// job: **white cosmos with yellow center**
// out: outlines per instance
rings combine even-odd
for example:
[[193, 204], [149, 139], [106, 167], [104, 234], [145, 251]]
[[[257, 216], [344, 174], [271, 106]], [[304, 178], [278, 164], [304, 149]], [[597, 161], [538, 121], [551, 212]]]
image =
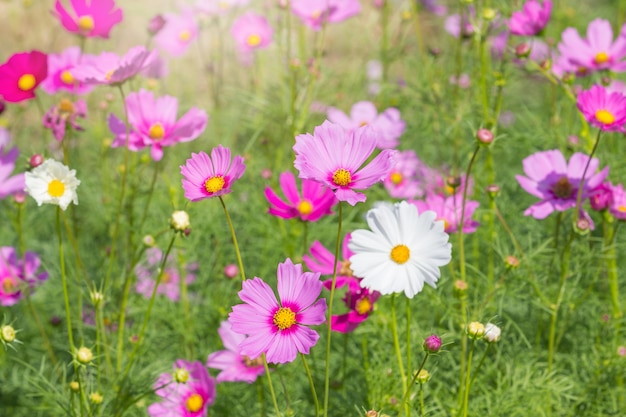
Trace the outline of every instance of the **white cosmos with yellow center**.
[[70, 203], [78, 204], [78, 198], [76, 190], [80, 183], [76, 176], [76, 170], [70, 170], [65, 164], [49, 159], [29, 172], [25, 173], [26, 192], [34, 198], [39, 206], [43, 204], [52, 204], [60, 206], [61, 209], [66, 210]]
[[439, 267], [449, 264], [451, 257], [451, 246], [448, 234], [444, 232], [444, 221], [436, 221], [437, 214], [431, 210], [419, 214], [416, 206], [404, 201], [396, 204], [384, 203], [378, 204], [367, 213], [366, 217], [370, 230], [357, 230], [352, 233], [348, 248], [354, 253], [350, 258], [351, 268], [355, 276], [363, 278], [361, 282], [362, 287], [378, 291], [383, 295], [404, 292], [407, 297], [411, 298], [422, 290], [425, 282], [434, 288], [440, 275]]

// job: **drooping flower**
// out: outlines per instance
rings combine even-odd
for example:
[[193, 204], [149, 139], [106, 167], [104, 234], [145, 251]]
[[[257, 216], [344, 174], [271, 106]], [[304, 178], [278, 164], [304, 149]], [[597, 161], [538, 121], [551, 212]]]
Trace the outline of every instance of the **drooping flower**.
[[76, 66], [72, 72], [75, 79], [86, 84], [107, 85], [117, 86], [134, 77], [153, 63], [157, 56], [157, 52], [148, 50], [142, 46], [135, 46], [129, 50], [126, 54], [121, 57], [114, 53], [110, 52], [103, 52], [99, 55], [94, 57], [88, 62], [82, 63]]
[[599, 18], [592, 21], [587, 28], [587, 39], [582, 39], [575, 28], [566, 28], [562, 34], [562, 40], [558, 47], [562, 59], [566, 59], [572, 66], [579, 69], [578, 72], [582, 74], [594, 71], [605, 70], [609, 70], [619, 72], [626, 70], [626, 61], [623, 60], [626, 56], [626, 25], [622, 26], [621, 32], [613, 43], [613, 33], [610, 22]]
[[218, 330], [221, 339], [225, 349], [209, 354], [207, 362], [207, 367], [222, 370], [216, 377], [218, 383], [225, 382], [243, 382], [252, 383], [261, 375], [265, 372], [263, 362], [260, 357], [251, 359], [250, 357], [241, 354], [239, 346], [246, 339], [245, 335], [236, 333], [231, 329], [232, 325], [227, 321], [223, 321]]
[[193, 153], [191, 158], [187, 160], [185, 165], [181, 166], [181, 173], [184, 177], [182, 183], [184, 189], [185, 197], [193, 202], [202, 200], [206, 198], [217, 197], [230, 193], [232, 184], [242, 176], [245, 170], [245, 165], [241, 156], [237, 156], [231, 161], [231, 150], [220, 145], [216, 148], [213, 147], [210, 158], [206, 153], [202, 152], [197, 154]]
[[361, 101], [353, 105], [349, 117], [342, 111], [334, 107], [330, 107], [327, 112], [328, 121], [341, 125], [345, 129], [352, 132], [362, 126], [368, 125], [376, 130], [377, 138], [377, 147], [381, 149], [386, 149], [395, 148], [399, 143], [399, 139], [405, 129], [405, 122], [401, 119], [399, 110], [395, 108], [389, 108], [379, 114], [373, 102], [366, 101]]
[[52, 130], [53, 135], [57, 141], [62, 141], [65, 136], [68, 123], [74, 131], [82, 131], [83, 129], [77, 122], [77, 118], [85, 118], [87, 113], [87, 106], [84, 100], [78, 100], [74, 102], [68, 99], [63, 99], [57, 104], [52, 106], [44, 116], [43, 121], [43, 126], [48, 129]]
[[19, 302], [24, 296], [24, 291], [32, 291], [37, 284], [48, 278], [48, 272], [43, 272], [37, 273], [40, 267], [40, 260], [36, 253], [28, 251], [21, 258], [13, 247], [0, 247], [0, 305], [5, 306], [10, 306]]
[[292, 13], [301, 19], [302, 23], [316, 31], [321, 30], [322, 26], [325, 22], [330, 23], [338, 23], [358, 14], [361, 12], [361, 6], [359, 0], [294, 0], [290, 1]]
[[[175, 302], [179, 300], [180, 294], [181, 279], [183, 277], [187, 285], [192, 283], [196, 280], [197, 263], [190, 263], [181, 268], [179, 268], [175, 261], [176, 257], [171, 254], [166, 261], [164, 268], [158, 283], [156, 281], [159, 275], [158, 269], [162, 260], [163, 252], [157, 247], [147, 249], [145, 261], [137, 265], [134, 270], [137, 278], [136, 287], [136, 292], [147, 298], [151, 297], [154, 290], [154, 286], [158, 285], [157, 294], [163, 295]], [[181, 277], [181, 271], [185, 276]]]
[[129, 94], [126, 99], [126, 105], [129, 123], [131, 127], [127, 134], [127, 128], [124, 122], [113, 114], [109, 115], [109, 128], [115, 136], [112, 147], [128, 146], [131, 151], [138, 151], [147, 147], [151, 147], [151, 156], [156, 162], [163, 158], [163, 148], [178, 143], [191, 141], [197, 138], [204, 130], [208, 120], [206, 111], [193, 107], [177, 121], [178, 99], [171, 96], [164, 96], [156, 98], [152, 92], [143, 90]]
[[588, 90], [581, 92], [577, 97], [577, 107], [583, 114], [586, 120], [593, 125], [605, 131], [624, 131], [624, 125], [626, 122], [626, 96], [619, 92], [609, 92], [603, 86], [595, 85]]
[[322, 288], [322, 283], [319, 279], [320, 273], [303, 272], [300, 264], [295, 265], [289, 259], [278, 265], [277, 284], [280, 301], [277, 300], [270, 286], [260, 278], [243, 281], [239, 296], [244, 304], [235, 305], [229, 317], [233, 332], [249, 336], [239, 346], [241, 354], [255, 359], [265, 353], [267, 362], [274, 363], [285, 363], [293, 361], [299, 353], [308, 354], [319, 338], [319, 334], [306, 326], [319, 325], [325, 321], [326, 299], [318, 299]]
[[337, 202], [334, 193], [328, 188], [317, 181], [304, 179], [302, 181], [302, 196], [298, 190], [295, 177], [292, 173], [287, 171], [281, 174], [279, 180], [280, 186], [287, 200], [287, 203], [282, 199], [269, 187], [265, 187], [265, 194], [266, 198], [270, 204], [269, 214], [285, 219], [298, 217], [303, 221], [315, 222], [324, 216], [332, 213], [332, 208]]
[[384, 185], [392, 198], [409, 199], [423, 196], [425, 192], [425, 185], [424, 180], [432, 175], [430, 173], [430, 168], [421, 162], [413, 150], [408, 150], [395, 153], [393, 167], [384, 181]]
[[51, 159], [47, 159], [40, 165], [30, 171], [25, 173], [25, 191], [33, 197], [39, 206], [43, 204], [52, 204], [60, 206], [61, 210], [66, 210], [70, 203], [78, 204], [78, 198], [76, 190], [80, 184], [80, 180], [76, 179], [76, 170], [71, 170], [63, 164]]
[[415, 206], [404, 201], [396, 204], [382, 203], [367, 212], [366, 219], [371, 230], [357, 230], [353, 232], [349, 247], [354, 253], [350, 258], [352, 270], [356, 276], [362, 277], [361, 286], [379, 292], [384, 295], [393, 293], [404, 292], [407, 297], [411, 298], [421, 291], [425, 283], [435, 287], [440, 274], [439, 267], [446, 265], [451, 259], [451, 246], [448, 242], [449, 236], [444, 231], [443, 221], [435, 221], [437, 215], [430, 210], [419, 214]]
[[547, 24], [550, 19], [552, 7], [552, 2], [549, 0], [544, 0], [542, 5], [538, 0], [528, 0], [524, 5], [522, 11], [514, 11], [508, 23], [509, 29], [513, 35], [526, 36], [533, 36], [539, 34]]
[[249, 53], [257, 49], [261, 49], [265, 48], [271, 44], [273, 35], [273, 30], [264, 16], [252, 13], [247, 13], [237, 18], [233, 24], [231, 32], [241, 53]]
[[[537, 219], [544, 219], [554, 211], [564, 211], [575, 207], [581, 178], [590, 156], [580, 153], [574, 153], [568, 163], [560, 150], [549, 150], [535, 153], [523, 159], [523, 165], [525, 176], [517, 175], [516, 178], [521, 187], [533, 196], [538, 197], [540, 201], [527, 208], [523, 215], [531, 215]], [[604, 181], [608, 174], [609, 168], [605, 167], [602, 171], [596, 172], [599, 166], [598, 158], [592, 158], [582, 187], [581, 202], [593, 194], [596, 188]]]
[[81, 53], [79, 46], [71, 46], [57, 54], [52, 53], [48, 55], [48, 75], [45, 80], [41, 83], [41, 88], [47, 93], [52, 95], [60, 91], [64, 91], [80, 95], [89, 93], [94, 87], [93, 85], [86, 85], [77, 81], [72, 72], [76, 65], [89, 63], [93, 59], [93, 55]]
[[14, 54], [4, 63], [0, 67], [0, 95], [5, 101], [15, 103], [35, 98], [34, 92], [38, 85], [44, 81], [48, 73], [48, 59], [46, 53], [35, 50], [30, 52], [25, 52]]
[[174, 371], [170, 373], [164, 373], [159, 376], [154, 385], [156, 395], [162, 398], [161, 402], [153, 404], [148, 407], [148, 414], [152, 417], [206, 417], [209, 406], [214, 402], [216, 394], [215, 380], [209, 374], [207, 370], [200, 361], [190, 362], [179, 359], [174, 363]]
[[165, 24], [155, 37], [155, 41], [158, 47], [175, 57], [181, 56], [186, 52], [193, 41], [198, 37], [199, 27], [193, 12], [189, 8], [180, 14], [167, 14], [165, 20]]
[[326, 121], [322, 125], [315, 128], [314, 135], [306, 134], [298, 135], [293, 149], [296, 154], [294, 165], [299, 171], [299, 178], [316, 180], [333, 189], [339, 201], [345, 201], [352, 205], [366, 200], [366, 195], [354, 191], [367, 189], [376, 183], [384, 180], [388, 174], [393, 162], [393, 150], [384, 150], [365, 166], [360, 168], [372, 154], [377, 144], [377, 138], [376, 131], [368, 126], [361, 127], [352, 132], [348, 132], [339, 125]]
[[[415, 205], [420, 213], [429, 210], [434, 211], [437, 215], [437, 220], [442, 220], [444, 223], [444, 231], [448, 233], [455, 233], [459, 231], [459, 225], [461, 221], [463, 194], [456, 194], [446, 197], [439, 194], [431, 194], [426, 195], [425, 200], [413, 200], [409, 202]], [[479, 225], [472, 217], [479, 204], [477, 201], [467, 199], [465, 206], [465, 213], [463, 216], [463, 224], [461, 228], [464, 234], [474, 233]]]
[[65, 29], [70, 32], [85, 37], [94, 37], [109, 38], [112, 27], [121, 22], [123, 17], [123, 13], [121, 9], [117, 8], [113, 0], [71, 0], [72, 9], [71, 13], [64, 7], [60, 0], [56, 0], [54, 13]]
[[6, 137], [6, 139], [0, 140], [0, 199], [3, 199], [10, 195], [23, 191], [25, 186], [24, 174], [21, 173], [11, 176], [15, 166], [16, 161], [19, 155], [19, 151], [17, 147], [10, 149], [6, 153], [4, 149], [8, 148], [8, 141], [9, 137], [8, 132], [0, 131], [0, 137]]

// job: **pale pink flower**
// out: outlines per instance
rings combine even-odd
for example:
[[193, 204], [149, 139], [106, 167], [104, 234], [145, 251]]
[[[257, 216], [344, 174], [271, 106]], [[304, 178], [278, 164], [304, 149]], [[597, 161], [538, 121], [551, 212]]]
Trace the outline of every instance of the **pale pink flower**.
[[109, 85], [117, 86], [134, 77], [150, 65], [157, 55], [156, 51], [148, 51], [144, 46], [137, 46], [130, 49], [126, 54], [121, 57], [114, 53], [108, 52], [103, 52], [99, 55], [94, 57], [87, 63], [82, 63], [76, 66], [72, 72], [75, 79], [86, 84]]
[[300, 18], [305, 25], [318, 32], [325, 22], [332, 23], [338, 23], [358, 14], [361, 12], [361, 6], [359, 0], [291, 0], [291, 9], [293, 14]]
[[146, 250], [146, 257], [145, 261], [137, 265], [134, 270], [137, 278], [136, 289], [137, 292], [147, 298], [151, 297], [154, 289], [154, 285], [158, 283], [157, 294], [165, 296], [173, 301], [178, 301], [180, 296], [181, 276], [181, 271], [184, 275], [184, 280], [187, 285], [192, 283], [196, 280], [197, 263], [186, 264], [180, 269], [176, 263], [175, 258], [171, 253], [166, 262], [160, 280], [156, 283], [159, 273], [158, 269], [162, 261], [163, 252], [157, 246]]
[[199, 27], [192, 10], [187, 9], [180, 14], [167, 14], [165, 17], [165, 25], [157, 34], [154, 39], [157, 46], [171, 55], [175, 57], [181, 56], [186, 52], [193, 41], [198, 37], [199, 31]]
[[83, 54], [78, 46], [72, 46], [67, 48], [58, 54], [52, 53], [48, 55], [48, 77], [41, 83], [41, 87], [47, 94], [54, 94], [60, 91], [65, 91], [81, 95], [89, 93], [95, 87], [92, 85], [86, 85], [77, 81], [74, 77], [72, 72], [75, 67], [82, 63], [87, 63], [93, 59], [93, 55]]
[[77, 122], [77, 118], [85, 118], [87, 114], [87, 106], [85, 101], [80, 99], [74, 102], [68, 99], [62, 99], [59, 104], [53, 105], [43, 117], [43, 126], [48, 129], [52, 130], [53, 135], [57, 141], [62, 141], [64, 138], [66, 133], [66, 129], [69, 124], [74, 131], [80, 131], [84, 130]]
[[246, 13], [236, 19], [232, 26], [231, 33], [234, 38], [241, 53], [249, 53], [255, 50], [265, 48], [272, 43], [273, 30], [264, 16], [252, 13]]
[[549, 0], [544, 0], [542, 5], [538, 0], [528, 0], [524, 5], [522, 11], [514, 11], [508, 23], [509, 29], [512, 34], [522, 36], [533, 36], [539, 34], [547, 24], [550, 19], [552, 7], [552, 2]]
[[[462, 194], [456, 194], [447, 197], [439, 194], [430, 194], [426, 196], [425, 200], [412, 200], [409, 202], [415, 205], [420, 213], [429, 210], [434, 211], [437, 215], [437, 220], [442, 220], [444, 223], [444, 231], [448, 233], [454, 233], [458, 232], [461, 220], [462, 208]], [[465, 213], [463, 216], [463, 222], [462, 229], [463, 233], [467, 234], [475, 232], [479, 223], [472, 218], [475, 211], [479, 206], [479, 202], [467, 199], [465, 206]]]
[[108, 38], [112, 27], [121, 22], [123, 15], [122, 10], [116, 7], [114, 0], [71, 0], [71, 14], [63, 5], [60, 0], [56, 0], [55, 5], [55, 9], [53, 12], [67, 31], [86, 37], [95, 37]]

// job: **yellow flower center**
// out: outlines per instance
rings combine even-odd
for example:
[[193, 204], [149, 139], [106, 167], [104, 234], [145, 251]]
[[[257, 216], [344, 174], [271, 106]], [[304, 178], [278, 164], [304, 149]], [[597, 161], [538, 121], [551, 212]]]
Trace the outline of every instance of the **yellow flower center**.
[[569, 180], [567, 176], [563, 176], [555, 183], [552, 190], [557, 197], [565, 199], [569, 198], [573, 192], [573, 187]]
[[443, 221], [444, 225], [444, 231], [448, 232], [447, 231], [449, 230], [450, 224], [447, 220], [448, 219], [442, 218], [440, 218], [436, 220]]
[[204, 186], [207, 192], [212, 194], [222, 190], [225, 184], [225, 179], [221, 176], [216, 176], [210, 178], [206, 180]]
[[258, 46], [261, 42], [261, 38], [259, 35], [255, 34], [252, 34], [248, 36], [247, 41], [248, 45], [252, 47], [254, 47]]
[[605, 125], [609, 125], [615, 122], [615, 117], [610, 111], [606, 110], [599, 110], [595, 113], [595, 117], [597, 121]]
[[617, 211], [621, 212], [622, 213], [626, 213], [626, 206], [622, 205], [620, 205], [617, 207]]
[[105, 77], [107, 81], [110, 81], [112, 77], [114, 71], [111, 70], [106, 73]]
[[163, 272], [160, 279], [160, 283], [169, 283], [172, 279], [171, 275], [169, 273], [165, 272]]
[[5, 294], [10, 293], [11, 293], [14, 291], [15, 285], [13, 282], [10, 278], [5, 278], [2, 282], [2, 288]]
[[335, 185], [340, 186], [345, 186], [349, 185], [352, 179], [351, 180], [351, 175], [349, 171], [345, 169], [341, 168], [335, 171], [332, 177], [332, 180]]
[[398, 264], [403, 264], [409, 260], [410, 256], [410, 249], [406, 245], [400, 244], [392, 248], [390, 255], [391, 259]]
[[599, 65], [602, 64], [607, 63], [610, 59], [610, 58], [608, 54], [604, 52], [597, 53], [594, 59], [595, 63]]
[[74, 83], [74, 78], [70, 71], [69, 70], [65, 70], [61, 72], [60, 77], [60, 78], [62, 82], [69, 85], [73, 85]]
[[280, 307], [273, 317], [273, 322], [280, 330], [284, 330], [288, 329], [293, 326], [296, 322], [296, 314], [290, 308], [286, 307]]
[[401, 173], [397, 172], [393, 172], [390, 176], [390, 180], [394, 185], [398, 185], [402, 182], [403, 178], [403, 176]]
[[309, 215], [313, 210], [313, 205], [307, 200], [301, 200], [298, 204], [297, 209], [301, 215]]
[[18, 88], [23, 91], [29, 91], [35, 87], [36, 81], [34, 75], [30, 74], [24, 74], [19, 78], [18, 83]]
[[66, 113], [73, 114], [75, 109], [74, 105], [70, 99], [64, 98], [59, 102], [58, 106], [58, 110], [63, 113]]
[[342, 276], [348, 276], [352, 277], [353, 276], [353, 272], [351, 269], [351, 263], [349, 260], [345, 260], [341, 262], [340, 268], [338, 274]]
[[188, 411], [193, 412], [197, 412], [202, 409], [202, 408], [204, 404], [203, 398], [199, 394], [195, 393], [188, 398], [186, 402], [186, 407]]
[[362, 127], [368, 125], [368, 122], [366, 121], [362, 121], [359, 123], [359, 127]]
[[179, 35], [179, 40], [183, 42], [187, 42], [191, 38], [191, 34], [190, 31], [186, 30], [183, 30]]
[[58, 197], [56, 198], [63, 196], [63, 195], [65, 191], [65, 187], [64, 183], [56, 179], [54, 179], [48, 183], [48, 194], [52, 197]]
[[87, 32], [93, 30], [94, 26], [94, 21], [92, 17], [90, 16], [83, 16], [79, 18], [77, 23], [80, 29]]
[[148, 133], [150, 138], [154, 140], [159, 140], [163, 138], [165, 133], [163, 127], [161, 123], [154, 123], [150, 128]]
[[358, 300], [355, 305], [355, 310], [361, 315], [363, 315], [371, 311], [372, 307], [372, 304], [368, 297], [365, 297]]
[[255, 367], [264, 366], [263, 362], [262, 357], [259, 357], [255, 359], [251, 359], [247, 356], [243, 355], [242, 360], [245, 366], [249, 368], [251, 367]]

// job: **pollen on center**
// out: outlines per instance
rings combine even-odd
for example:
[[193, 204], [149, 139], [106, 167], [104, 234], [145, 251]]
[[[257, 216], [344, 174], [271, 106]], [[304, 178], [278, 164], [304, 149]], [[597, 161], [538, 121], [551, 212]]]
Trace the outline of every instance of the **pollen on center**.
[[215, 176], [210, 178], [205, 181], [204, 186], [207, 192], [212, 194], [221, 191], [224, 187], [225, 183], [225, 179], [221, 176]]
[[405, 244], [400, 244], [392, 248], [390, 255], [391, 260], [398, 264], [403, 264], [409, 260], [410, 256], [410, 250]]
[[33, 89], [36, 83], [36, 80], [33, 74], [23, 74], [18, 80], [18, 88], [23, 91], [28, 91]]
[[61, 72], [60, 77], [61, 81], [65, 84], [69, 85], [73, 85], [75, 80], [73, 76], [69, 70], [65, 70]]
[[605, 125], [609, 125], [614, 123], [615, 121], [615, 117], [612, 112], [603, 109], [601, 110], [596, 111], [595, 116], [596, 120], [601, 123]]
[[313, 206], [310, 201], [306, 200], [302, 200], [298, 203], [297, 208], [298, 212], [302, 215], [310, 215], [313, 210]]
[[333, 173], [332, 180], [334, 184], [341, 187], [342, 186], [346, 186], [350, 184], [352, 180], [351, 175], [349, 171], [343, 168], [339, 168]]
[[358, 314], [362, 315], [366, 314], [370, 312], [372, 308], [372, 304], [369, 298], [367, 297], [363, 297], [356, 302], [355, 306], [355, 310], [356, 310]]
[[261, 38], [259, 35], [255, 34], [252, 34], [248, 36], [247, 41], [248, 45], [252, 47], [254, 47], [258, 46], [261, 42]]
[[2, 282], [2, 287], [3, 291], [5, 294], [12, 293], [15, 287], [15, 283], [9, 278], [7, 276]]
[[191, 32], [188, 30], [183, 30], [179, 35], [179, 40], [183, 42], [188, 42], [191, 37]]
[[390, 180], [392, 184], [397, 185], [399, 185], [403, 180], [403, 175], [399, 172], [393, 172], [390, 176]]
[[197, 412], [201, 410], [204, 404], [204, 400], [200, 394], [195, 393], [189, 397], [186, 401], [186, 407], [188, 411], [193, 412]]
[[273, 321], [274, 325], [278, 327], [280, 330], [284, 330], [288, 329], [293, 326], [296, 322], [296, 314], [290, 308], [286, 307], [280, 307], [276, 312], [273, 317]]
[[79, 28], [84, 31], [90, 31], [94, 29], [94, 21], [92, 17], [90, 16], [81, 16], [78, 20], [77, 25], [78, 23]]
[[148, 133], [149, 137], [154, 140], [158, 140], [163, 139], [165, 132], [163, 127], [162, 124], [157, 122], [152, 125], [151, 126]]
[[609, 55], [605, 52], [601, 52], [597, 54], [596, 54], [594, 58], [594, 62], [599, 65], [602, 64], [607, 63], [610, 59]]
[[48, 194], [52, 197], [58, 198], [59, 197], [63, 196], [65, 190], [65, 186], [64, 183], [56, 179], [54, 179], [48, 183]]

